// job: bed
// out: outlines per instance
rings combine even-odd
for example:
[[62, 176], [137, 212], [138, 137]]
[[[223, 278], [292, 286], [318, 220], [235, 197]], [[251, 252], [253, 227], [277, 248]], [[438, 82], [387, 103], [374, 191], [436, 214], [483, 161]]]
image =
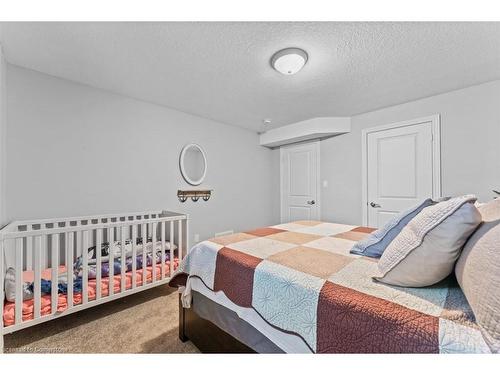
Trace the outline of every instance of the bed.
[[278, 353], [488, 353], [489, 349], [484, 341], [470, 308], [456, 281], [451, 277], [431, 287], [421, 288], [394, 287], [374, 281], [372, 277], [377, 266], [377, 259], [349, 254], [352, 245], [372, 232], [370, 228], [314, 221], [298, 221], [210, 239], [194, 246], [179, 266], [169, 284], [181, 290], [179, 324], [181, 340], [191, 339], [202, 351]]

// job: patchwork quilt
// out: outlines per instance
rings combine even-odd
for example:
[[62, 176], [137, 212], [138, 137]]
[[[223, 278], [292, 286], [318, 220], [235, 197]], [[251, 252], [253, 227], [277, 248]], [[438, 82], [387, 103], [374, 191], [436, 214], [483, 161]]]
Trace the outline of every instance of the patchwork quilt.
[[190, 278], [197, 277], [212, 291], [222, 291], [231, 301], [240, 306], [254, 309], [262, 318], [275, 328], [300, 337], [314, 353], [484, 353], [489, 351], [475, 322], [473, 314], [456, 281], [451, 278], [429, 288], [405, 288], [386, 285], [372, 279], [377, 267], [377, 259], [350, 254], [349, 251], [356, 242], [366, 237], [374, 229], [362, 227], [314, 221], [298, 221], [210, 239], [194, 246], [181, 264], [170, 282], [170, 286], [185, 286], [188, 292]]

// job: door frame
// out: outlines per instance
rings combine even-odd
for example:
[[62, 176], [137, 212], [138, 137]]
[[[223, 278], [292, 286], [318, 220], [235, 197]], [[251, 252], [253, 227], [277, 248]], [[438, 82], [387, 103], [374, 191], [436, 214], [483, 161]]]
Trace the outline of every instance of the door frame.
[[368, 177], [367, 179], [368, 168], [367, 149], [368, 145], [367, 138], [370, 133], [405, 127], [413, 125], [418, 125], [422, 123], [430, 123], [432, 134], [432, 198], [434, 199], [442, 196], [441, 178], [441, 146], [440, 123], [440, 114], [433, 115], [379, 126], [370, 128], [362, 129], [362, 177], [362, 225], [368, 226]]
[[280, 146], [280, 222], [284, 223], [285, 212], [284, 211], [284, 197], [285, 197], [283, 189], [284, 183], [284, 174], [283, 170], [285, 166], [284, 159], [284, 150], [289, 149], [308, 144], [315, 146], [317, 154], [316, 163], [316, 173], [317, 177], [316, 190], [316, 205], [318, 212], [319, 218], [317, 219], [321, 220], [321, 213], [320, 184], [321, 180], [320, 171], [320, 140], [299, 142], [288, 145]]

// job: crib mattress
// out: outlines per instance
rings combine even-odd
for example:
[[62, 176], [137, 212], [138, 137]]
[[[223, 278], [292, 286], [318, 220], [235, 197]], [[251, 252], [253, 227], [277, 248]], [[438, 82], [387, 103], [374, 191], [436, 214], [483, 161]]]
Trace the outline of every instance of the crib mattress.
[[[15, 302], [9, 302], [5, 301], [3, 312], [3, 321], [5, 327], [15, 324]], [[23, 322], [34, 319], [34, 299], [23, 301], [23, 309], [22, 318]], [[50, 315], [52, 311], [51, 304], [51, 294], [46, 294], [41, 296], [41, 307], [40, 316]], [[97, 279], [88, 279], [88, 301], [96, 300], [96, 291]], [[68, 300], [66, 294], [59, 293], [58, 297], [57, 312], [64, 312], [68, 307]], [[101, 296], [104, 297], [109, 295], [110, 282], [109, 277], [101, 278]], [[121, 290], [121, 274], [113, 276], [113, 292], [118, 294]], [[132, 289], [133, 271], [125, 272], [125, 290]], [[143, 269], [135, 271], [136, 285], [138, 287], [143, 285]], [[153, 278], [153, 266], [146, 267], [146, 284], [151, 282]], [[78, 292], [73, 294], [73, 305], [78, 305], [82, 303], [82, 293]], [[33, 281], [33, 271], [25, 271], [23, 274], [23, 281], [28, 282]], [[49, 268], [42, 271], [42, 278], [50, 281], [51, 275], [51, 269]], [[170, 276], [170, 261], [167, 260], [163, 265], [166, 277]], [[156, 279], [161, 280], [161, 274], [162, 264], [156, 264]], [[177, 269], [179, 263], [178, 258], [174, 258], [174, 262], [173, 269]], [[59, 271], [60, 274], [67, 272], [65, 266], [60, 266]]]

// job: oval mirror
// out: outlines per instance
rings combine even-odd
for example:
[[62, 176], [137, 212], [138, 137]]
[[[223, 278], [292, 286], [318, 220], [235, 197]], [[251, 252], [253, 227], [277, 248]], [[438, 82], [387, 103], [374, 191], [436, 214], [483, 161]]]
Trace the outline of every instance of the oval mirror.
[[194, 186], [200, 185], [203, 181], [206, 175], [207, 167], [207, 163], [206, 156], [202, 148], [198, 145], [193, 143], [185, 146], [182, 150], [180, 156], [180, 167], [181, 173], [186, 182]]

